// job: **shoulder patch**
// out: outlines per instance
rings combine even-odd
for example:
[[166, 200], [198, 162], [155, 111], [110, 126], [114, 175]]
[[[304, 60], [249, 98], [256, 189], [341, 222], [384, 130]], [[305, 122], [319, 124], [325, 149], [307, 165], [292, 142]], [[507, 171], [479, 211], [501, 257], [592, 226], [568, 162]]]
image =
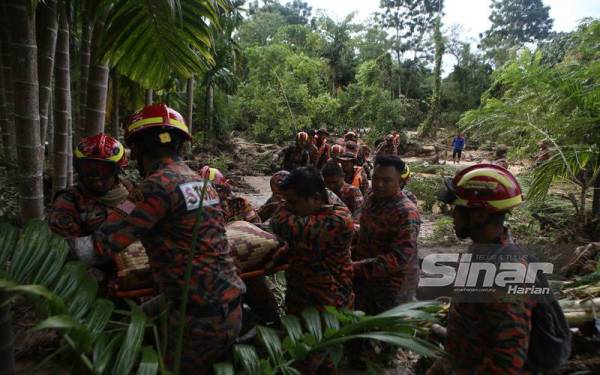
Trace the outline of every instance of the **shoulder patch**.
[[[187, 212], [188, 211], [194, 210], [200, 207], [200, 198], [204, 182], [198, 181], [193, 181], [191, 182], [183, 183], [178, 186], [183, 196], [185, 203]], [[205, 206], [210, 206], [219, 204], [220, 202], [218, 195], [210, 182], [208, 184], [202, 205]]]

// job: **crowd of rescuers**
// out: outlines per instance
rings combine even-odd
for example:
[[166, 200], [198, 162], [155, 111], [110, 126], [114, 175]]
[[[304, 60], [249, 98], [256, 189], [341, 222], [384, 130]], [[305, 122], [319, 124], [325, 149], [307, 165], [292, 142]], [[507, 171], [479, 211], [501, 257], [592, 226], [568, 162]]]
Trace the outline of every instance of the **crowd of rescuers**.
[[[299, 314], [306, 308], [332, 306], [376, 314], [415, 299], [419, 275], [417, 244], [421, 221], [415, 196], [405, 189], [411, 172], [400, 156], [402, 141], [399, 134], [390, 134], [376, 148], [374, 162], [370, 161], [368, 148], [354, 132], [345, 133], [342, 142], [328, 143], [329, 131], [320, 128], [313, 136], [306, 132], [297, 133], [294, 144], [283, 150], [282, 170], [270, 177], [272, 195], [263, 206], [255, 210], [248, 200], [233, 193], [231, 184], [221, 172], [209, 166], [193, 171], [182, 158], [182, 148], [191, 137], [182, 115], [162, 103], [144, 107], [130, 117], [125, 130], [124, 141], [143, 179], [135, 186], [121, 176], [128, 163], [124, 144], [105, 134], [83, 138], [74, 150], [74, 165], [78, 183], [55, 196], [49, 219], [51, 230], [71, 240], [91, 235], [96, 256], [109, 258], [139, 240], [147, 252], [154, 281], [169, 305], [166, 364], [172, 367], [187, 253], [191, 250], [193, 228], [199, 219], [199, 239], [194, 256], [184, 339], [182, 374], [208, 374], [213, 363], [223, 358], [240, 333], [242, 322], [242, 305], [247, 304], [264, 322], [279, 323], [276, 303], [265, 277], [242, 280], [229, 248], [224, 227], [228, 221], [242, 220], [263, 225], [287, 243], [288, 247], [266, 264], [267, 272], [287, 263], [285, 307], [288, 314]], [[526, 372], [527, 349], [531, 325], [531, 304], [523, 300], [509, 303], [472, 304], [452, 303], [445, 346], [449, 356], [440, 360], [429, 370], [430, 374], [472, 373], [485, 374], [513, 374]], [[522, 199], [518, 182], [510, 172], [496, 165], [482, 164], [467, 168], [445, 182], [443, 202], [455, 206], [453, 216], [456, 233], [460, 238], [471, 238], [475, 244], [513, 244], [512, 238], [504, 223], [507, 212], [519, 205]], [[330, 374], [336, 371], [327, 352], [312, 355], [295, 365], [301, 374]], [[372, 348], [360, 342], [351, 347], [351, 363], [359, 367], [373, 355]], [[200, 192], [209, 180], [202, 202]]]

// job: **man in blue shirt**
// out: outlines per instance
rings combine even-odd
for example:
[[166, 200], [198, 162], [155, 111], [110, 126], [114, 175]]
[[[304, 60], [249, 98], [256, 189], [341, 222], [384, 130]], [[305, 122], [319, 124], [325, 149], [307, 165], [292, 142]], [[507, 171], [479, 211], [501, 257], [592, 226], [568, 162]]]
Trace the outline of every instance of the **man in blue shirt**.
[[452, 144], [453, 150], [453, 160], [454, 164], [456, 164], [458, 159], [458, 163], [460, 163], [460, 161], [462, 154], [462, 150], [464, 149], [465, 145], [465, 139], [462, 133], [458, 133], [454, 139]]

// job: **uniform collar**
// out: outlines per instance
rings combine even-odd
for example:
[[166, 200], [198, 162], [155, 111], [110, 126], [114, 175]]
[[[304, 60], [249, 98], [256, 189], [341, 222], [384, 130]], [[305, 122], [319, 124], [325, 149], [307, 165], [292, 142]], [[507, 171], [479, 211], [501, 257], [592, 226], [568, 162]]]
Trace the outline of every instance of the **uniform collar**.
[[179, 157], [164, 157], [159, 160], [158, 160], [154, 163], [152, 165], [149, 169], [150, 169], [148, 175], [149, 175], [160, 169], [162, 169], [168, 165], [172, 164], [181, 160], [181, 158]]

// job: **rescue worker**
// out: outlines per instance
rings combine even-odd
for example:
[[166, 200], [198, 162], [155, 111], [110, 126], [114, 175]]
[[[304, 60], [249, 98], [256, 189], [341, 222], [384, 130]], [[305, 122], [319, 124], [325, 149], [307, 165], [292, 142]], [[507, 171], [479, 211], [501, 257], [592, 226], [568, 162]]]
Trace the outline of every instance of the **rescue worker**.
[[370, 180], [372, 176], [373, 164], [369, 159], [371, 151], [370, 147], [366, 145], [362, 145], [359, 151], [358, 159], [362, 160], [362, 165], [369, 180]]
[[258, 214], [247, 199], [243, 197], [235, 195], [229, 182], [222, 173], [218, 169], [205, 166], [200, 169], [199, 174], [201, 178], [211, 181], [218, 193], [222, 210], [225, 218], [226, 223], [234, 221], [246, 221], [252, 223], [261, 223], [261, 220]]
[[405, 163], [397, 156], [382, 156], [375, 159], [372, 191], [366, 198], [361, 212], [359, 242], [353, 252], [353, 263], [356, 300], [356, 308], [371, 314], [377, 314], [400, 304], [412, 301], [416, 292], [418, 277], [417, 238], [420, 226], [420, 216], [416, 206], [402, 191], [402, 175], [405, 171]]
[[345, 175], [345, 182], [359, 188], [364, 197], [366, 195], [369, 189], [369, 181], [364, 170], [361, 166], [356, 166], [356, 159], [355, 155], [349, 152], [345, 152], [337, 158], [339, 161], [344, 171]]
[[357, 143], [358, 142], [358, 138], [357, 134], [353, 131], [349, 131], [345, 133], [343, 139], [344, 137], [344, 142], [349, 142], [349, 141]]
[[[353, 306], [354, 295], [352, 291], [352, 273], [350, 247], [353, 231], [353, 220], [350, 212], [337, 196], [327, 190], [325, 184], [318, 171], [313, 168], [299, 168], [292, 172], [284, 181], [281, 187], [286, 202], [279, 206], [271, 220], [273, 232], [288, 242], [289, 248], [287, 256], [289, 267], [286, 271], [287, 290], [285, 302], [288, 314], [300, 316], [302, 310], [312, 306], [322, 311], [326, 305], [340, 308], [349, 308]], [[304, 375], [334, 372], [333, 363], [322, 354], [317, 354], [299, 364], [299, 372]]]
[[394, 135], [390, 134], [385, 137], [385, 138], [383, 142], [378, 145], [375, 151], [375, 157], [383, 156], [388, 155], [398, 155], [398, 151], [397, 146], [395, 143], [395, 139]]
[[340, 145], [336, 144], [337, 145], [333, 145], [330, 150], [330, 156], [331, 160], [338, 161], [339, 161], [339, 156], [341, 156], [344, 152], [344, 147]]
[[292, 171], [296, 168], [309, 165], [310, 161], [310, 146], [316, 147], [309, 141], [309, 135], [305, 132], [299, 132], [296, 136], [295, 144], [289, 146], [282, 150], [283, 159], [281, 169], [288, 171]]
[[[256, 224], [261, 223], [261, 218], [246, 198], [235, 195], [232, 191], [230, 183], [218, 169], [205, 166], [200, 170], [199, 176], [210, 181], [211, 181], [219, 196], [225, 219], [225, 223], [229, 223], [235, 221], [245, 221]], [[269, 286], [265, 276], [260, 276], [245, 280], [247, 291], [243, 298], [243, 302], [249, 306], [253, 313], [260, 318], [262, 324], [277, 324], [279, 319], [276, 300]]]
[[329, 136], [329, 132], [324, 128], [320, 128], [316, 134], [315, 144], [317, 151], [311, 161], [313, 166], [318, 169], [321, 169], [324, 165], [330, 158], [330, 146], [327, 142], [327, 137]]
[[[167, 366], [172, 368], [176, 340], [187, 255], [191, 250], [192, 238], [196, 221], [200, 220], [198, 233], [199, 239], [194, 256], [187, 311], [183, 347], [182, 374], [203, 374], [208, 372], [215, 360], [228, 351], [241, 330], [241, 297], [245, 288], [230, 253], [225, 232], [224, 220], [217, 193], [210, 183], [202, 179], [180, 159], [183, 143], [192, 139], [182, 116], [162, 103], [145, 107], [130, 117], [125, 134], [125, 140], [131, 151], [141, 175], [144, 179], [139, 186], [138, 200], [133, 203], [127, 215], [105, 223], [94, 234], [98, 253], [105, 254], [121, 251], [134, 241], [140, 240], [147, 250], [155, 280], [171, 307], [168, 314], [168, 332], [166, 358]], [[207, 182], [206, 194], [201, 201], [201, 191]], [[199, 206], [203, 212], [198, 213]]]
[[465, 138], [462, 133], [458, 133], [455, 137], [452, 142], [453, 156], [453, 162], [455, 165], [458, 161], [459, 165], [461, 160], [462, 154], [463, 149], [464, 151], [466, 141]]
[[[513, 296], [509, 299], [495, 293], [490, 293], [487, 300], [469, 300], [453, 298], [449, 313], [445, 348], [449, 356], [436, 362], [428, 371], [428, 375], [465, 373], [482, 374], [513, 374], [532, 373], [525, 368], [532, 325], [531, 318], [533, 303], [531, 298]], [[446, 178], [444, 189], [438, 198], [445, 203], [454, 205], [453, 215], [454, 227], [457, 237], [463, 239], [470, 238], [473, 242], [468, 251], [484, 263], [481, 257], [492, 255], [494, 259], [515, 255], [518, 248], [505, 225], [506, 214], [522, 203], [522, 193], [518, 181], [509, 171], [499, 166], [490, 164], [479, 164], [467, 168], [457, 173], [454, 178]]]
[[77, 184], [56, 194], [50, 211], [48, 220], [50, 229], [55, 233], [69, 239], [91, 235], [106, 219], [110, 210], [117, 208], [119, 204], [126, 200], [131, 188], [131, 184], [119, 178], [119, 173], [128, 164], [124, 146], [117, 140], [108, 135], [102, 133], [97, 135], [83, 138], [76, 148], [73, 154], [74, 162], [74, 169], [77, 174]]
[[409, 166], [405, 162], [405, 168], [402, 172], [400, 176], [400, 187], [403, 193], [413, 202], [416, 207], [418, 202], [416, 196], [406, 188], [406, 184], [407, 184], [411, 176], [411, 172]]
[[281, 185], [284, 179], [289, 175], [289, 171], [278, 171], [271, 177], [270, 182], [270, 186], [272, 193], [271, 197], [267, 200], [265, 204], [260, 208], [258, 212], [260, 217], [263, 222], [265, 222], [270, 219], [272, 215], [275, 211], [278, 206], [283, 200], [281, 189]]
[[338, 196], [350, 211], [351, 212], [356, 223], [358, 223], [363, 202], [363, 196], [359, 188], [356, 187], [345, 182], [344, 178], [345, 176], [344, 172], [340, 164], [334, 161], [331, 161], [326, 163], [321, 171], [326, 187]]

